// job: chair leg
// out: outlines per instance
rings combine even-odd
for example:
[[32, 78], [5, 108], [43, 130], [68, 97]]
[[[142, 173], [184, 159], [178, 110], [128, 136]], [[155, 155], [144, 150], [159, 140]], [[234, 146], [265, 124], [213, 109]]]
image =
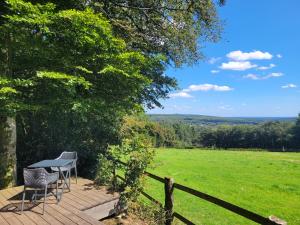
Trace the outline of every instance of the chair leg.
[[75, 171], [76, 183], [77, 185], [77, 166], [75, 164]]
[[57, 205], [59, 201], [58, 192], [58, 179], [56, 182], [56, 193], [57, 203]]
[[43, 209], [43, 213], [41, 214], [44, 214], [45, 208], [46, 199], [47, 193], [47, 185], [46, 185], [44, 194], [44, 198]]
[[21, 209], [21, 213], [23, 213], [24, 208], [24, 204], [26, 192], [26, 188], [24, 187], [22, 199]]
[[[60, 184], [63, 184], [63, 178], [60, 172], [59, 174]], [[63, 172], [62, 171], [62, 173], [63, 173]]]
[[36, 202], [37, 190], [34, 190], [34, 195], [32, 196], [32, 200], [35, 204]]
[[71, 168], [68, 172], [69, 184], [69, 189], [71, 185]]

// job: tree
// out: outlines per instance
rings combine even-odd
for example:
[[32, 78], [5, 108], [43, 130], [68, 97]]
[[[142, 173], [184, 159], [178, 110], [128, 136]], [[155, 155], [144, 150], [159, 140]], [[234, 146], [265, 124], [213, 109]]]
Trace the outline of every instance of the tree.
[[[182, 1], [167, 0], [163, 1], [147, 0], [136, 1], [118, 0], [111, 1], [105, 0], [93, 0], [89, 1], [83, 0], [71, 0], [67, 1], [55, 0], [30, 0], [33, 4], [49, 2], [56, 4], [56, 10], [62, 10], [71, 9], [84, 10], [87, 8], [91, 8], [102, 14], [110, 21], [115, 35], [125, 40], [127, 48], [131, 50], [138, 50], [149, 56], [160, 54], [166, 57], [168, 65], [182, 66], [184, 64], [193, 64], [204, 57], [201, 50], [206, 41], [210, 41], [215, 42], [219, 40], [222, 28], [222, 24], [218, 17], [216, 9], [218, 2], [220, 6], [225, 4], [224, 0], [215, 1], [211, 0], [200, 1], [180, 0]], [[161, 69], [145, 70], [144, 74], [153, 81], [147, 89], [144, 89], [144, 98], [147, 102], [148, 107], [161, 106], [160, 102], [156, 99], [167, 97], [170, 89], [176, 86], [176, 80], [164, 74], [164, 66]], [[5, 8], [2, 3], [1, 11], [5, 14]]]
[[[161, 70], [164, 66], [163, 57], [158, 56], [148, 57], [140, 52], [127, 50], [125, 42], [114, 36], [109, 22], [101, 15], [88, 8], [82, 11], [76, 10], [57, 10], [54, 4], [34, 4], [20, 0], [8, 0], [9, 12], [3, 16], [5, 22], [0, 25], [1, 37], [0, 47], [1, 51], [0, 80], [0, 105], [2, 122], [9, 121], [5, 118], [17, 118], [20, 124], [26, 122], [23, 127], [25, 131], [35, 132], [33, 128], [43, 129], [60, 124], [66, 128], [71, 123], [76, 123], [75, 119], [81, 122], [94, 119], [91, 123], [97, 123], [101, 114], [101, 119], [108, 126], [118, 120], [126, 113], [133, 111], [140, 110], [142, 103], [156, 100], [146, 99], [143, 90], [150, 89], [152, 80], [143, 74], [146, 69], [153, 70]], [[69, 120], [69, 116], [73, 116], [73, 121]], [[36, 121], [42, 123], [37, 126]], [[11, 163], [14, 168], [16, 162]], [[108, 129], [114, 129], [112, 125]], [[5, 151], [6, 147], [0, 149]], [[11, 170], [8, 166], [7, 171]]]
[[10, 117], [6, 117], [0, 116], [0, 179], [0, 188], [3, 187], [12, 186], [16, 184], [17, 175], [16, 164], [16, 131], [15, 122], [14, 118]]
[[[20, 162], [19, 169], [30, 161], [33, 154], [52, 156], [49, 149], [57, 151], [62, 147], [72, 149], [81, 147], [86, 152], [93, 154], [106, 146], [108, 140], [117, 141], [117, 135], [123, 115], [141, 110], [144, 105], [150, 108], [161, 105], [158, 99], [166, 98], [171, 89], [176, 88], [176, 80], [163, 74], [167, 65], [181, 66], [186, 63], [194, 63], [202, 57], [198, 44], [206, 40], [215, 41], [219, 39], [220, 23], [216, 13], [216, 6], [212, 0], [200, 1], [113, 1], [99, 0], [85, 1], [33, 0], [29, 1], [15, 0], [9, 0], [0, 3], [0, 33], [0, 112], [4, 128], [6, 121], [16, 121], [18, 134], [17, 145], [18, 157], [29, 157], [28, 161]], [[15, 167], [15, 153], [16, 139], [10, 147], [12, 167]]]
[[199, 40], [212, 41], [218, 41], [220, 34], [221, 26], [217, 15], [215, 3], [211, 0], [199, 1], [188, 1], [184, 0], [180, 1], [169, 0], [161, 1], [157, 1], [153, 0], [149, 1], [134, 1], [120, 0], [114, 1], [100, 0], [90, 1], [95, 9], [105, 14], [112, 23], [117, 34], [124, 38], [131, 49], [139, 49], [152, 54], [162, 53], [167, 56], [169, 60], [179, 66], [185, 63], [192, 64], [204, 57], [200, 51]]
[[292, 138], [293, 146], [298, 149], [300, 148], [300, 114], [298, 114], [298, 117], [294, 126], [292, 129], [292, 136], [293, 136]]
[[152, 0], [140, 0], [136, 1], [120, 0], [108, 1], [110, 0], [93, 0], [89, 1], [83, 0], [72, 0], [68, 1], [52, 0], [43, 1], [39, 0], [29, 0], [33, 3], [39, 3], [50, 2], [56, 4], [58, 9], [72, 9], [83, 10], [87, 7], [91, 7], [97, 12], [102, 13], [112, 23], [115, 34], [124, 39], [128, 45], [126, 46], [131, 49], [137, 49], [149, 54], [163, 54], [168, 57], [168, 60], [178, 66], [187, 63], [193, 64], [204, 57], [200, 50], [202, 46], [203, 41], [216, 41], [220, 39], [221, 23], [217, 15], [216, 9], [217, 5], [225, 5], [225, 0], [214, 1], [210, 0], [199, 1], [191, 0], [183, 0], [179, 1], [169, 0], [160, 1]]

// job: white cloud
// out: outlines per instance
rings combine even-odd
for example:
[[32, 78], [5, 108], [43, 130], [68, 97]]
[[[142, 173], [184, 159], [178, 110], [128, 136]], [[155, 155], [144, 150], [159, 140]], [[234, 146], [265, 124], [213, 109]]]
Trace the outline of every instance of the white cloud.
[[282, 58], [282, 55], [281, 54], [277, 54], [276, 57], [278, 58]]
[[226, 70], [231, 70], [242, 71], [253, 68], [257, 67], [257, 65], [253, 64], [252, 65], [249, 61], [239, 62], [235, 61], [231, 61], [227, 63], [222, 63], [222, 65], [218, 68]]
[[234, 109], [229, 105], [220, 105], [218, 108], [222, 110], [230, 111]]
[[217, 91], [222, 92], [227, 91], [231, 91], [234, 89], [228, 86], [222, 86], [211, 84], [201, 84], [199, 85], [191, 85], [187, 88], [182, 90], [182, 91], [175, 93], [170, 94], [169, 97], [174, 98], [192, 98], [193, 96], [189, 94], [189, 92], [204, 91]]
[[209, 59], [208, 62], [210, 64], [214, 64], [218, 61], [221, 60], [221, 57], [213, 57]]
[[242, 77], [245, 78], [254, 80], [258, 80], [261, 78], [255, 74], [248, 74]]
[[264, 80], [275, 77], [280, 77], [284, 75], [285, 74], [281, 73], [277, 72], [278, 73], [271, 73], [267, 75], [263, 76], [261, 76], [254, 74], [248, 74], [242, 77], [245, 78], [255, 80]]
[[191, 85], [186, 89], [183, 90], [183, 92], [187, 92], [202, 91], [230, 91], [234, 89], [228, 86], [222, 86], [211, 84], [201, 84], [199, 85]]
[[214, 74], [221, 72], [218, 70], [211, 70], [211, 73]]
[[226, 55], [229, 59], [237, 61], [257, 60], [268, 59], [270, 59], [274, 56], [268, 52], [255, 51], [249, 52], [243, 52], [239, 50], [235, 51], [233, 51], [229, 53]]
[[174, 93], [173, 93], [169, 95], [169, 97], [174, 98], [190, 98], [194, 97], [189, 94], [183, 91], [180, 92]]
[[269, 64], [269, 66], [261, 66], [256, 69], [260, 70], [267, 70], [275, 67], [277, 65], [273, 64]]
[[264, 75], [264, 79], [266, 79], [274, 77], [280, 77], [284, 75], [283, 73], [278, 72], [276, 73], [271, 73], [265, 76]]
[[285, 89], [288, 88], [297, 88], [297, 85], [291, 83], [283, 86], [280, 87]]

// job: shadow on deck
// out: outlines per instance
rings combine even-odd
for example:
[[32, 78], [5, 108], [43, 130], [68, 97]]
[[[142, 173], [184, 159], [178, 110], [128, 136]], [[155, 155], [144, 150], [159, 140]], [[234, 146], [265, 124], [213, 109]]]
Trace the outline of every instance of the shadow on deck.
[[71, 225], [76, 224], [91, 225], [89, 224], [98, 225], [104, 224], [97, 220], [112, 214], [114, 211], [114, 207], [118, 200], [118, 193], [113, 193], [109, 191], [104, 187], [100, 188], [95, 187], [92, 181], [79, 177], [77, 185], [73, 179], [71, 185], [71, 192], [65, 191], [61, 200], [57, 205], [56, 198], [52, 196], [47, 197], [45, 208], [45, 214], [42, 216], [42, 208], [43, 204], [38, 201], [35, 205], [28, 200], [31, 198], [33, 192], [26, 192], [26, 198], [23, 215], [20, 212], [23, 186], [21, 186], [0, 190], [0, 224], [11, 225], [58, 225], [66, 224]]

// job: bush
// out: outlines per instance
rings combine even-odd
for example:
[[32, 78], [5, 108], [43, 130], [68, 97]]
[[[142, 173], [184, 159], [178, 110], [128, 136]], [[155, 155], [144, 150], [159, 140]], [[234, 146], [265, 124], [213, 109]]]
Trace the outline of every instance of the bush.
[[[147, 140], [138, 135], [130, 139], [124, 139], [121, 145], [115, 145], [109, 146], [106, 153], [98, 155], [98, 165], [97, 174], [95, 180], [96, 184], [101, 185], [109, 185], [115, 189], [116, 179], [113, 175], [114, 170], [123, 171], [124, 175], [124, 179], [121, 183], [117, 185], [118, 191], [121, 191], [120, 198], [120, 208], [125, 208], [128, 202], [132, 201], [135, 202], [143, 189], [143, 175], [146, 170], [153, 160], [154, 152], [153, 150], [149, 148], [149, 144]], [[127, 164], [118, 163], [123, 160]]]
[[153, 157], [154, 151], [149, 149], [146, 145], [144, 145], [142, 141], [138, 139], [134, 139], [126, 144], [130, 146], [131, 152], [129, 158], [125, 167], [125, 181], [123, 185], [123, 191], [121, 195], [121, 200], [125, 203], [129, 201], [136, 201], [138, 196], [143, 189], [143, 175], [146, 170], [152, 161]]
[[148, 225], [161, 225], [165, 224], [165, 212], [163, 208], [163, 207], [151, 202], [150, 203], [146, 203], [140, 200], [139, 200], [135, 202], [129, 202], [128, 213], [129, 215], [132, 214], [136, 216], [142, 220], [147, 222]]
[[113, 181], [113, 173], [114, 165], [113, 161], [108, 160], [103, 154], [99, 154], [98, 157], [98, 165], [95, 179], [95, 183], [98, 185], [107, 185], [111, 186]]

